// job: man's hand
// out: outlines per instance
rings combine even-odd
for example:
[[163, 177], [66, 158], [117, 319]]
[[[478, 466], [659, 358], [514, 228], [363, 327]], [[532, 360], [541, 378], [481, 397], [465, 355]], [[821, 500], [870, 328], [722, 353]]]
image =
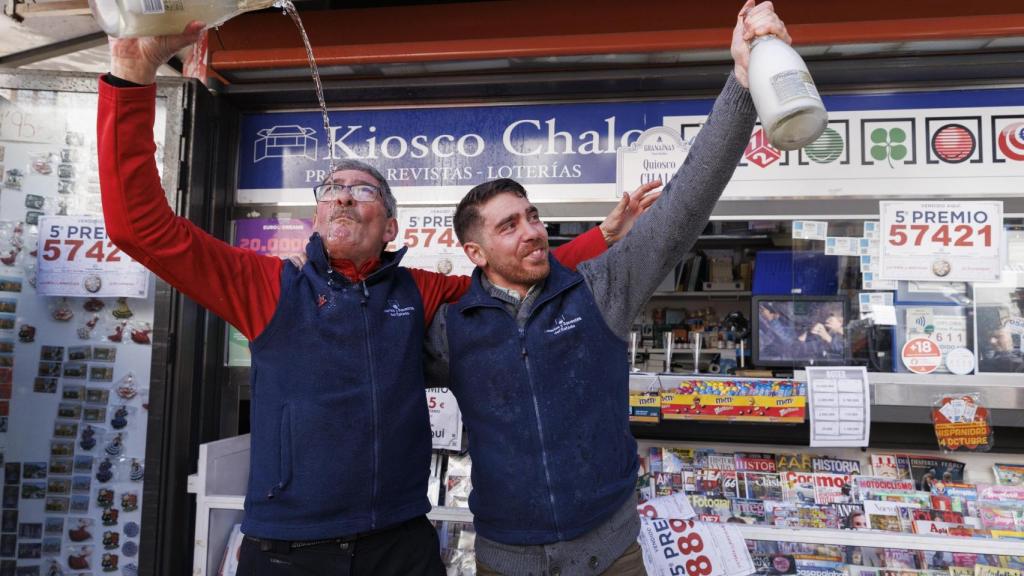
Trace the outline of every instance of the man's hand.
[[205, 25], [199, 21], [193, 21], [186, 26], [182, 34], [152, 37], [128, 38], [109, 38], [111, 57], [111, 74], [119, 78], [139, 84], [150, 84], [155, 81], [158, 68], [165, 63], [175, 54], [183, 48], [197, 41]]
[[792, 40], [783, 22], [774, 11], [773, 3], [769, 1], [756, 5], [754, 0], [747, 0], [741, 9], [737, 17], [737, 22], [733, 32], [731, 51], [735, 64], [734, 69], [737, 80], [744, 88], [749, 88], [747, 68], [749, 64], [750, 50], [749, 43], [756, 37], [771, 34], [791, 45]]
[[599, 226], [606, 242], [610, 246], [625, 237], [639, 216], [649, 208], [661, 195], [661, 191], [652, 191], [663, 184], [659, 179], [638, 187], [632, 194], [624, 193], [622, 198], [613, 210]]

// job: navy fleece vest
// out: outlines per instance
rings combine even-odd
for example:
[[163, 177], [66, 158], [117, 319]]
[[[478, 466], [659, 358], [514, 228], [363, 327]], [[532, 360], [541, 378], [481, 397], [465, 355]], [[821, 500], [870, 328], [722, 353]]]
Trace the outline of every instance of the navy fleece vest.
[[315, 233], [307, 246], [308, 263], [300, 270], [286, 263], [283, 269], [280, 301], [271, 322], [252, 344], [251, 465], [242, 532], [253, 537], [289, 540], [316, 540], [383, 528], [426, 513], [430, 507], [426, 496], [431, 446], [429, 420], [424, 395], [422, 357], [424, 322], [421, 296], [409, 272], [397, 266], [406, 249], [384, 255], [383, 265], [364, 282], [355, 285], [329, 268], [320, 237]]
[[583, 278], [549, 258], [552, 271], [522, 330], [500, 301], [486, 294], [476, 270], [469, 293], [447, 310], [447, 332], [451, 362], [451, 383], [469, 433], [473, 489], [469, 500], [478, 533], [487, 538], [504, 544], [533, 545], [574, 539], [594, 528], [617, 511], [634, 493], [637, 469], [637, 449], [628, 424], [628, 369], [625, 343], [610, 332]]

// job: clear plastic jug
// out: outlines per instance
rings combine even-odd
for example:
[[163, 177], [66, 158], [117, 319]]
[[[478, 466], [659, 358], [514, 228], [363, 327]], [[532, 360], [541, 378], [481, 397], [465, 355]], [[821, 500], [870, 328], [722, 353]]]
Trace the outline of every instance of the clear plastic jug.
[[112, 37], [124, 37], [155, 36], [181, 33], [189, 21], [198, 20], [206, 23], [208, 27], [216, 26], [241, 13], [266, 8], [278, 3], [273, 0], [89, 0], [90, 9], [102, 30]]
[[814, 142], [826, 128], [828, 119], [823, 103], [803, 59], [785, 42], [772, 35], [757, 37], [752, 43], [748, 72], [750, 91], [759, 116], [771, 144], [781, 150], [796, 150]]

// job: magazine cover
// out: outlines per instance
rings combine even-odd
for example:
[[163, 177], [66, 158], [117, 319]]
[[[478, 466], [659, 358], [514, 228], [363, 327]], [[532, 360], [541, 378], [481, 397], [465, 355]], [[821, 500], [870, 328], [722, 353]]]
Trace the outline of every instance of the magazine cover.
[[659, 447], [650, 447], [648, 453], [648, 472], [652, 474], [662, 472], [663, 470], [663, 449]]
[[814, 474], [805, 472], [788, 471], [780, 474], [781, 482], [783, 493], [783, 500], [797, 503], [808, 504], [813, 504], [815, 501]]
[[830, 506], [800, 506], [796, 507], [798, 527], [809, 528], [838, 528], [838, 520], [835, 512]]
[[814, 502], [819, 505], [850, 502], [852, 499], [852, 476], [843, 474], [813, 473], [814, 483]]
[[758, 576], [790, 576], [796, 574], [796, 561], [792, 556], [780, 554], [753, 554], [752, 558], [754, 562], [755, 572]]
[[911, 510], [913, 520], [925, 520], [938, 521], [956, 524], [963, 524], [964, 520], [963, 514], [957, 512], [944, 510], [925, 508]]
[[983, 528], [992, 530], [1013, 531], [1020, 529], [1019, 522], [1021, 519], [1021, 511], [1013, 506], [1004, 504], [980, 502], [978, 506], [979, 517]]
[[862, 504], [856, 503], [836, 503], [831, 506], [837, 518], [838, 527], [842, 529], [859, 530], [868, 528], [868, 521]]
[[734, 464], [736, 472], [749, 472], [772, 473], [776, 473], [776, 458], [774, 454], [766, 453], [749, 453], [742, 452], [734, 454]]
[[763, 524], [767, 523], [767, 519], [765, 507], [765, 502], [758, 500], [753, 500], [737, 499], [732, 501], [732, 517], [743, 519], [746, 523], [753, 524]]
[[856, 500], [867, 500], [874, 499], [872, 495], [876, 492], [911, 492], [915, 491], [915, 486], [913, 481], [909, 479], [900, 479], [893, 477], [871, 476], [854, 476], [852, 480], [854, 488], [854, 495]]
[[993, 470], [998, 484], [1006, 486], [1024, 486], [1024, 465], [1014, 464], [1005, 464], [997, 463], [993, 465]]
[[1024, 487], [1020, 486], [1007, 486], [979, 483], [977, 486], [978, 499], [982, 501], [1013, 502], [1024, 504]]
[[909, 469], [905, 471], [905, 476], [898, 467], [897, 456], [894, 454], [883, 453], [879, 454], [871, 454], [870, 459], [872, 474], [877, 477], [900, 479], [898, 478], [909, 478]]
[[731, 501], [727, 498], [716, 494], [691, 494], [689, 497], [690, 502], [696, 513], [697, 517], [700, 521], [725, 523], [732, 515]]
[[781, 453], [776, 456], [776, 471], [780, 473], [785, 472], [813, 472], [812, 460], [815, 456], [810, 454], [798, 453]]
[[679, 473], [694, 468], [694, 463], [695, 451], [692, 449], [673, 447], [661, 448], [661, 466], [663, 472], [672, 473]]
[[846, 576], [845, 566], [843, 562], [838, 562], [818, 560], [809, 560], [797, 558], [796, 561], [796, 572], [798, 576]]
[[787, 501], [764, 501], [766, 519], [769, 524], [774, 526], [791, 528], [800, 526], [798, 512], [798, 507], [795, 503]]
[[[933, 484], [932, 491], [933, 496], [940, 496], [949, 500], [948, 504], [953, 511], [958, 512], [967, 516], [977, 516], [977, 512], [976, 503], [979, 498], [977, 486], [971, 484], [938, 482]], [[934, 497], [932, 507], [941, 508], [935, 504]]]
[[[900, 502], [882, 501], [866, 501], [861, 504], [863, 504], [868, 523], [869, 528], [879, 530], [894, 532], [911, 532], [911, 525], [904, 526], [900, 512], [900, 508], [915, 508], [920, 507], [914, 504]], [[906, 514], [907, 518], [911, 515]]]
[[978, 564], [975, 568], [974, 576], [1024, 576], [1024, 571], [1007, 568]]
[[859, 460], [855, 460], [826, 457], [814, 457], [812, 460], [812, 471], [818, 473], [839, 474], [848, 475], [861, 474], [861, 469]]
[[661, 472], [652, 474], [655, 485], [655, 496], [661, 496], [670, 495], [676, 492], [683, 491], [682, 473], [675, 473]]
[[886, 548], [884, 552], [886, 568], [893, 568], [916, 569], [921, 568], [918, 564], [918, 558], [916, 551], [910, 550]]
[[867, 567], [877, 568], [884, 566], [884, 549], [875, 547], [857, 546], [844, 546], [845, 554], [844, 561], [848, 564], [866, 568]]
[[909, 462], [912, 477], [918, 490], [930, 491], [934, 482], [963, 483], [965, 463], [954, 460], [929, 456], [907, 455]]
[[781, 480], [779, 474], [773, 473], [741, 472], [737, 472], [737, 497], [742, 499], [765, 500], [779, 500], [783, 498], [783, 490]]

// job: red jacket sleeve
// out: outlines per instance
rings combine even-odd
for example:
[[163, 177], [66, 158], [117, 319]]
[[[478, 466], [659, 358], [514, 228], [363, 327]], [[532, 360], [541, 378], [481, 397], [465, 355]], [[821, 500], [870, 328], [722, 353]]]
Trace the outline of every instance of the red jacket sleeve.
[[233, 247], [211, 236], [184, 218], [176, 216], [170, 208], [161, 185], [154, 157], [156, 149], [152, 131], [155, 120], [156, 85], [133, 88], [116, 88], [100, 79], [97, 130], [100, 179], [103, 209], [108, 235], [119, 248], [180, 291], [239, 329], [250, 341], [260, 334], [273, 316], [280, 293], [280, 275], [283, 263], [280, 259]]
[[[427, 327], [431, 323], [435, 313], [441, 304], [455, 302], [468, 291], [471, 283], [471, 276], [452, 276], [410, 267], [410, 272], [419, 289], [424, 306], [424, 316]], [[607, 245], [598, 227], [579, 236], [568, 243], [552, 250], [552, 254], [565, 266], [575, 269], [578, 264], [600, 255], [607, 249]]]

